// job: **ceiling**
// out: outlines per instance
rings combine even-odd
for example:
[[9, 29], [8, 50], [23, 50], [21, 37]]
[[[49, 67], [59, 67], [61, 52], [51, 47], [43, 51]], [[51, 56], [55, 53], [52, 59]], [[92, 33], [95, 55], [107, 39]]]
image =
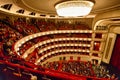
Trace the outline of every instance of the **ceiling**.
[[[56, 12], [54, 6], [55, 4], [61, 1], [66, 1], [64, 0], [16, 0], [16, 4], [21, 7], [25, 9], [33, 11], [44, 14], [49, 14], [56, 15]], [[97, 14], [98, 13], [104, 12], [117, 9], [120, 7], [120, 0], [95, 0], [95, 4], [90, 14], [93, 15]]]
[[[15, 12], [19, 10], [19, 9], [23, 9], [25, 10], [24, 13], [21, 14], [24, 15], [28, 16], [30, 12], [34, 12], [35, 13], [34, 17], [42, 17], [39, 15], [44, 15], [45, 18], [53, 16], [51, 17], [57, 17], [57, 18], [59, 17], [56, 13], [54, 6], [56, 3], [63, 1], [66, 1], [64, 0], [0, 0], [0, 6], [7, 4], [12, 4], [12, 6], [10, 10], [11, 11], [5, 11], [7, 10], [0, 9], [0, 11], [8, 12], [10, 13], [19, 15], [19, 14]], [[95, 17], [96, 14], [105, 12], [114, 10], [119, 9], [120, 9], [120, 0], [95, 0], [95, 4], [91, 12], [87, 17]]]

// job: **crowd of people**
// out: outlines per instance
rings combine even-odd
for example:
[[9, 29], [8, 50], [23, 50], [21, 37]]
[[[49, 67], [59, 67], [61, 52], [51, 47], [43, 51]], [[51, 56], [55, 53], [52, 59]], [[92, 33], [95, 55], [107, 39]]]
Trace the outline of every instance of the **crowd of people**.
[[11, 51], [13, 50], [12, 47], [13, 47], [15, 42], [23, 37], [23, 35], [18, 32], [14, 30], [10, 27], [2, 22], [0, 22], [0, 40], [1, 46], [1, 50], [6, 56], [10, 55], [14, 55], [14, 52]]
[[[76, 22], [73, 24], [66, 22], [62, 21], [58, 21], [57, 23], [53, 21], [38, 20], [32, 20], [28, 22], [23, 18], [19, 18], [16, 20], [14, 20], [13, 24], [12, 21], [8, 20], [9, 19], [0, 20], [0, 56], [12, 56], [17, 55], [14, 52], [13, 47], [15, 43], [16, 42], [20, 39], [28, 35], [40, 32], [54, 30], [86, 30], [90, 30], [89, 26], [80, 22]], [[73, 62], [66, 62], [58, 63], [60, 62], [47, 63], [43, 66], [51, 69], [69, 73], [77, 75], [90, 76], [94, 76], [100, 78], [105, 78], [110, 76], [110, 79], [111, 77], [111, 75], [109, 75], [109, 71], [103, 66], [92, 65], [90, 62], [80, 62], [77, 61]], [[20, 47], [20, 51], [19, 52], [21, 55], [29, 48], [33, 45], [37, 43], [38, 42], [43, 41], [47, 39], [52, 39], [57, 37], [58, 38], [68, 37], [76, 37], [87, 38], [91, 38], [91, 34], [82, 34], [81, 32], [81, 35], [71, 34], [63, 34], [65, 35], [58, 34], [54, 35], [46, 36], [43, 38], [39, 37], [27, 42]], [[30, 59], [32, 60], [28, 60], [28, 61], [32, 61], [34, 62], [36, 57], [34, 57]], [[91, 43], [88, 41], [84, 41], [81, 43]], [[83, 47], [81, 48], [85, 49], [87, 49], [89, 48]], [[89, 54], [87, 53], [80, 53], [83, 54]], [[115, 76], [113, 75], [112, 75], [113, 78]], [[58, 42], [56, 43], [61, 43], [59, 42]], [[39, 46], [38, 49], [40, 48]], [[64, 46], [63, 48], [65, 48]], [[56, 49], [58, 49], [57, 47]], [[61, 47], [60, 49], [62, 49]]]
[[94, 73], [92, 69], [92, 64], [89, 62], [74, 61], [73, 61], [58, 61], [54, 62], [48, 62], [42, 66], [46, 67], [44, 68], [47, 68], [60, 71], [69, 73], [77, 75], [86, 76], [94, 76]]
[[[1, 34], [0, 43], [1, 47], [0, 51], [6, 55], [8, 56], [9, 55], [14, 55], [13, 47], [15, 43], [16, 42], [20, 39], [28, 35], [40, 32], [53, 30], [76, 30], [80, 29], [84, 30], [88, 30], [90, 29], [88, 25], [86, 24], [81, 23], [83, 22], [77, 22], [77, 21], [73, 23], [74, 24], [64, 21], [57, 21], [59, 22], [53, 21], [47, 20], [47, 21], [43, 19], [39, 20], [31, 19], [32, 20], [27, 20], [24, 18], [19, 18], [12, 20], [8, 17], [4, 18], [6, 19], [1, 19], [0, 22], [0, 36]], [[39, 42], [50, 39], [57, 38], [73, 37], [90, 38], [91, 38], [91, 34], [86, 34], [82, 33], [79, 35], [75, 34], [77, 33], [71, 34], [67, 33], [63, 35], [59, 34], [49, 35], [48, 37], [48, 35], [36, 38], [29, 41], [28, 41], [22, 45], [20, 46], [19, 50], [19, 54], [21, 55], [29, 48], [33, 45]], [[76, 41], [76, 43], [88, 44], [91, 42], [87, 41], [82, 41], [80, 42]], [[62, 43], [66, 41], [60, 42], [60, 41], [56, 43]], [[70, 42], [74, 43], [74, 41], [69, 42], [72, 43]], [[86, 47], [82, 47], [80, 48], [84, 48]], [[42, 46], [44, 46], [43, 44]]]
[[101, 78], [105, 78], [109, 80], [109, 79], [112, 80], [118, 80], [118, 77], [113, 73], [112, 75], [109, 71], [109, 69], [107, 69], [107, 66], [98, 64], [92, 64], [92, 63], [88, 61], [89, 62], [77, 61], [73, 61], [75, 60], [71, 61], [60, 61], [48, 62], [43, 65], [44, 67], [50, 69], [60, 71], [67, 73], [70, 73], [76, 75], [84, 76], [91, 77], [95, 77], [99, 79]]

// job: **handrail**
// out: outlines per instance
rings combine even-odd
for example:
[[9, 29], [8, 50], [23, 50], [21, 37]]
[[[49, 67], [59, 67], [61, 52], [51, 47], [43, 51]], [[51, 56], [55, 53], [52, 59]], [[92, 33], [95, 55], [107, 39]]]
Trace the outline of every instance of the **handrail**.
[[43, 68], [40, 66], [34, 65], [33, 68], [30, 68], [29, 66], [29, 68], [25, 66], [19, 64], [15, 64], [10, 62], [6, 60], [0, 60], [0, 63], [3, 64], [4, 64], [11, 67], [16, 68], [22, 69], [26, 71], [27, 70], [28, 70], [32, 73], [33, 71], [33, 73], [37, 73], [43, 75], [45, 75], [58, 78], [66, 80], [87, 80], [85, 79], [90, 78], [94, 80], [109, 80], [106, 78], [100, 78], [88, 76], [86, 76], [74, 75], [69, 73], [57, 71], [44, 68]]

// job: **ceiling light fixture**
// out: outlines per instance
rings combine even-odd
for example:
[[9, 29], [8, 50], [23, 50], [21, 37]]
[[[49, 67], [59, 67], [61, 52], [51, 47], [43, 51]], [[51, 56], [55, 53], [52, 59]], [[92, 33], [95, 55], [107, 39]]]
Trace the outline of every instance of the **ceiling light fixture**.
[[92, 9], [92, 7], [93, 7], [95, 2], [92, 0], [93, 1], [89, 0], [70, 0], [68, 1], [62, 2], [55, 5], [56, 11], [59, 16], [69, 16], [67, 17], [72, 16], [84, 16], [89, 14]]

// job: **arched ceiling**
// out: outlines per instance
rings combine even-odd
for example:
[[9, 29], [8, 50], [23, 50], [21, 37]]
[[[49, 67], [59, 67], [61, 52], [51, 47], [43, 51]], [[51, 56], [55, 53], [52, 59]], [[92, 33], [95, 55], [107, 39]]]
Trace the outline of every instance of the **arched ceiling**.
[[[24, 13], [20, 14], [19, 15], [24, 15], [29, 16], [30, 13], [33, 12], [36, 14], [31, 16], [36, 17], [43, 17], [47, 18], [45, 17], [50, 18], [50, 17], [54, 18], [52, 17], [57, 18], [60, 16], [57, 16], [54, 6], [55, 4], [61, 1], [65, 1], [63, 0], [0, 0], [0, 6], [7, 4], [12, 4], [12, 6], [10, 10], [8, 11], [1, 9], [0, 10], [5, 12], [14, 13], [18, 15], [18, 14], [18, 13], [15, 12], [21, 9], [25, 10], [24, 11]], [[120, 9], [120, 0], [95, 0], [95, 4], [91, 12], [88, 16], [84, 16], [87, 17], [95, 17], [96, 14], [105, 12], [113, 10]]]
[[[63, 0], [19, 0], [17, 1], [21, 1], [21, 3], [17, 3], [18, 5], [18, 6], [29, 9], [40, 12], [46, 13], [50, 14], [48, 13], [52, 14], [56, 14], [56, 12], [54, 6], [55, 4]], [[105, 11], [110, 9], [114, 9], [120, 6], [120, 0], [95, 0], [95, 4], [93, 8], [91, 13], [97, 13], [98, 11], [98, 13], [102, 11]]]

